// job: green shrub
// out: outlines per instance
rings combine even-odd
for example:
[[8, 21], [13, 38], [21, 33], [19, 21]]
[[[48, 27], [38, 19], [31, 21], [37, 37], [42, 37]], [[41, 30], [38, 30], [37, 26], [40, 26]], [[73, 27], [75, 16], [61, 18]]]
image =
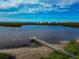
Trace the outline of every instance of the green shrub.
[[79, 54], [75, 57], [78, 57], [75, 59], [79, 59]]
[[[65, 50], [70, 53], [74, 54], [76, 57], [76, 59], [79, 59], [79, 43], [78, 43], [74, 40], [70, 41], [64, 48], [64, 50]], [[59, 51], [56, 51], [54, 50], [50, 53], [49, 54], [47, 57], [43, 57], [40, 59], [74, 59], [70, 56], [68, 56], [64, 54]]]
[[0, 53], [0, 59], [10, 59], [11, 55], [6, 53]]
[[41, 59], [73, 59], [71, 57], [64, 54], [58, 51], [55, 51], [55, 50], [46, 57], [42, 57]]
[[64, 48], [64, 49], [70, 53], [71, 53], [75, 55], [79, 54], [79, 43], [76, 42], [76, 40], [73, 40], [69, 42]]

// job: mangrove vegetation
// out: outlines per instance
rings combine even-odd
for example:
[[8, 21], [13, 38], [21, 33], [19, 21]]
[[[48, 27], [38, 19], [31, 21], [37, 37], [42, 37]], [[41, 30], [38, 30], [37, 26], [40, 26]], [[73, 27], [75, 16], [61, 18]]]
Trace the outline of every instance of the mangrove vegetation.
[[13, 27], [21, 27], [23, 25], [46, 25], [51, 26], [49, 25], [54, 26], [62, 26], [75, 27], [79, 27], [79, 22], [0, 22], [0, 26], [4, 26]]

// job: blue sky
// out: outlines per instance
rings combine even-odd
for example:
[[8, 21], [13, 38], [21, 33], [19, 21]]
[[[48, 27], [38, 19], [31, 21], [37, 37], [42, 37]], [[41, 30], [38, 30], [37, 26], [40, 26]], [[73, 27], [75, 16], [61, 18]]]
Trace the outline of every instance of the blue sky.
[[79, 22], [79, 0], [0, 0], [0, 21], [19, 21], [24, 22], [22, 21], [26, 22], [24, 21], [28, 22], [26, 21], [30, 22], [29, 21], [33, 22], [34, 20], [34, 22], [43, 21], [57, 21], [55, 22], [60, 21], [60, 22], [63, 21], [70, 21]]

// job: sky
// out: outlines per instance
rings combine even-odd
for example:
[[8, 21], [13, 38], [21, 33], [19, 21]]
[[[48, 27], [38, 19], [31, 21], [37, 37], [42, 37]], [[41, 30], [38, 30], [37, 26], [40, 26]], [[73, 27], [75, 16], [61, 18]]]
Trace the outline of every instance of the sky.
[[70, 21], [79, 22], [79, 0], [0, 0], [0, 21], [6, 21], [4, 22], [8, 21], [7, 22], [11, 21], [15, 21], [15, 22], [19, 21], [23, 22], [27, 21], [25, 22], [38, 22], [45, 21], [43, 22], [51, 21], [55, 22]]

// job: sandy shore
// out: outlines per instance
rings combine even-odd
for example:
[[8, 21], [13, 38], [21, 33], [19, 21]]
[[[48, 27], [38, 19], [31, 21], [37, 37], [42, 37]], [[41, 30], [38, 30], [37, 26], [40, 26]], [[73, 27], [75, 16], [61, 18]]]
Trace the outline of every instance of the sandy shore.
[[[42, 47], [26, 47], [16, 48], [8, 49], [4, 49], [0, 50], [1, 53], [9, 53], [14, 56], [16, 56], [16, 59], [40, 59], [40, 57], [42, 57], [43, 55], [43, 57], [48, 55], [48, 54], [53, 50], [45, 46], [40, 46]], [[65, 42], [67, 41], [61, 41], [65, 43], [57, 44], [53, 44], [53, 45], [58, 47], [63, 48], [63, 47], [66, 43]]]
[[45, 56], [47, 56], [49, 52], [53, 51], [51, 49], [44, 46], [41, 47], [34, 48], [30, 47], [26, 47], [18, 48], [10, 49], [6, 49], [0, 50], [0, 52], [5, 53], [9, 53], [14, 56], [16, 56], [16, 59], [40, 59], [40, 57]]

